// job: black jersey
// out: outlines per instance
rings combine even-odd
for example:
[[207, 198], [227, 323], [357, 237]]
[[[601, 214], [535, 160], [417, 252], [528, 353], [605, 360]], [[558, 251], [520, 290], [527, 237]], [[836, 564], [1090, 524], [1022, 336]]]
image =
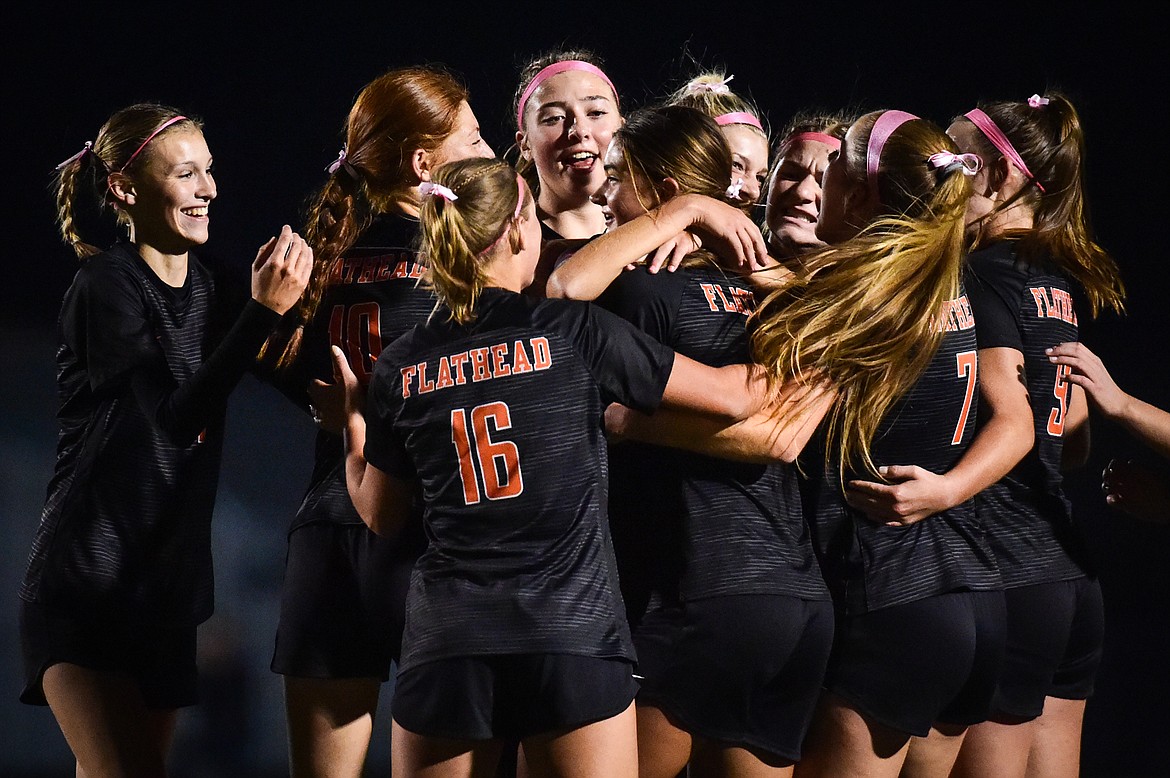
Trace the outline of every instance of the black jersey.
[[611, 400], [649, 411], [658, 404], [673, 364], [673, 353], [605, 311], [588, 304], [561, 300], [539, 301], [491, 287], [481, 293], [473, 324], [456, 325], [441, 311], [385, 350], [376, 365], [367, 406], [367, 461], [393, 476], [418, 479], [424, 494], [428, 548], [415, 567], [408, 599], [401, 668], [451, 656], [545, 652], [634, 659], [619, 593], [605, 513], [607, 472], [602, 410]]
[[1069, 368], [1049, 363], [1044, 349], [1078, 339], [1077, 321], [1069, 280], [1049, 262], [1026, 262], [1017, 256], [1015, 241], [1002, 241], [970, 255], [968, 290], [977, 316], [979, 348], [1009, 347], [1024, 354], [1025, 377], [1034, 419], [1035, 444], [1030, 453], [1003, 479], [982, 492], [975, 501], [1007, 587], [1074, 579], [1085, 575], [1085, 555], [1071, 522], [1071, 507], [1063, 492], [1061, 470], [1064, 424], [1072, 395], [1071, 386], [1065, 379]]
[[[655, 446], [630, 443], [611, 450], [610, 511], [616, 539], [622, 538], [633, 548], [618, 544], [623, 573], [635, 566], [623, 560], [624, 556], [651, 565], [652, 586], [669, 599], [669, 575], [681, 575], [680, 596], [687, 600], [734, 594], [782, 594], [820, 600], [828, 597], [803, 520], [795, 467], [783, 464], [766, 465], [741, 463]], [[747, 283], [711, 265], [652, 275], [644, 267], [620, 275], [598, 301], [666, 345], [695, 360], [716, 367], [750, 361], [745, 321], [754, 307], [754, 293]], [[636, 577], [647, 575], [647, 571], [629, 570]], [[671, 561], [681, 548], [682, 560]]]
[[[891, 527], [870, 520], [843, 502], [837, 471], [824, 474], [815, 514], [815, 538], [826, 578], [840, 605], [849, 613], [859, 613], [918, 600], [932, 595], [959, 590], [992, 590], [1002, 586], [994, 559], [976, 515], [972, 499], [906, 527]], [[955, 466], [969, 445], [975, 428], [978, 385], [975, 319], [965, 292], [948, 302], [936, 321], [946, 331], [941, 346], [918, 381], [884, 418], [871, 449], [875, 465], [916, 465], [941, 475]], [[860, 475], [867, 480], [881, 481], [875, 475]]]
[[208, 618], [213, 608], [210, 523], [215, 497], [227, 394], [250, 365], [279, 316], [258, 303], [249, 303], [232, 329], [208, 360], [215, 286], [207, 270], [191, 255], [184, 288], [169, 288], [127, 243], [86, 260], [66, 294], [59, 321], [58, 388], [60, 400], [58, 454], [20, 597], [65, 613], [115, 613], [146, 621], [196, 624]]
[[[360, 383], [367, 386], [380, 351], [415, 325], [424, 321], [435, 307], [436, 299], [428, 287], [420, 283], [426, 269], [418, 257], [419, 222], [405, 215], [384, 215], [377, 218], [342, 259], [328, 285], [313, 322], [307, 327], [299, 358], [305, 363], [294, 372], [302, 385], [312, 378], [333, 382], [331, 346], [340, 346]], [[292, 527], [318, 521], [359, 525], [363, 522], [352, 505], [345, 484], [343, 444], [340, 435], [322, 430], [317, 434], [314, 468], [308, 491]]]

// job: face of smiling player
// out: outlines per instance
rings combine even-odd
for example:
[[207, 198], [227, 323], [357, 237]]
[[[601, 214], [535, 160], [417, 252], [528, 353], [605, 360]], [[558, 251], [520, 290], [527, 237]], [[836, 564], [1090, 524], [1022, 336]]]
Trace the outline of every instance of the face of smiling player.
[[525, 107], [523, 131], [517, 133], [517, 141], [523, 157], [534, 162], [540, 181], [540, 206], [547, 214], [587, 204], [591, 196], [599, 190], [605, 179], [602, 157], [609, 145], [613, 132], [622, 124], [615, 97], [608, 83], [590, 72], [569, 70], [548, 78], [530, 96]]
[[751, 126], [743, 124], [732, 124], [721, 127], [732, 153], [732, 184], [742, 180], [737, 199], [742, 203], [751, 204], [758, 201], [766, 181], [769, 149], [767, 140], [762, 133]]
[[141, 246], [149, 246], [165, 254], [183, 254], [192, 246], [201, 245], [208, 240], [209, 205], [217, 193], [212, 171], [212, 157], [202, 134], [198, 129], [174, 129], [152, 140], [144, 153], [146, 157], [136, 173], [125, 178], [121, 188], [126, 194], [121, 200], [131, 222], [131, 240]]

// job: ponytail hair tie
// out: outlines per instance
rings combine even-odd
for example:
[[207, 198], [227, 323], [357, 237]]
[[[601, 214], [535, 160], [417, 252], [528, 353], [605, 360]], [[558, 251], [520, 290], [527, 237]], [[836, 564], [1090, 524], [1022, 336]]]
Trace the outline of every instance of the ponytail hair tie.
[[340, 151], [337, 158], [324, 169], [330, 174], [335, 174], [338, 170], [343, 168], [354, 180], [358, 177], [355, 169], [347, 160], [347, 150], [344, 146]]
[[1035, 94], [1028, 98], [1027, 102], [1030, 107], [1037, 108], [1048, 105], [1051, 101], [1047, 98], [1043, 97], [1038, 94]]
[[734, 77], [734, 75], [729, 75], [723, 81], [714, 83], [708, 82], [692, 82], [687, 84], [686, 89], [686, 94], [695, 94], [704, 92], [708, 92], [716, 94], [726, 94], [730, 92], [728, 84]]
[[88, 153], [92, 152], [93, 143], [87, 140], [81, 150], [55, 166], [54, 170], [59, 171], [75, 162], [80, 160]]
[[453, 202], [459, 199], [457, 195], [449, 188], [440, 184], [429, 181], [420, 182], [419, 189], [420, 195], [438, 197], [448, 202]]
[[982, 169], [983, 161], [978, 155], [970, 153], [958, 154], [945, 151], [933, 154], [927, 159], [928, 164], [935, 169], [942, 168], [944, 173], [948, 173], [957, 168], [961, 169], [963, 175], [970, 177], [974, 176]]

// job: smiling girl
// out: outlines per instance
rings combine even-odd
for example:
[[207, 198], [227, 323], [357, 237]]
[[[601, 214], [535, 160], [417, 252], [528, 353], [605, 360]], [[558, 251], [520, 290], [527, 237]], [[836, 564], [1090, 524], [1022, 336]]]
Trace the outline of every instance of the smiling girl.
[[[22, 636], [27, 682], [22, 701], [49, 705], [76, 757], [79, 775], [162, 776], [178, 708], [196, 702], [195, 628], [212, 613], [210, 522], [215, 497], [227, 395], [250, 366], [278, 318], [297, 302], [308, 278], [313, 252], [288, 227], [261, 248], [252, 267], [252, 298], [225, 336], [213, 338], [216, 289], [211, 276], [190, 251], [208, 239], [209, 205], [218, 192], [211, 172], [212, 159], [198, 122], [162, 105], [138, 104], [114, 113], [84, 150], [58, 167], [57, 199], [61, 234], [84, 261], [65, 297], [59, 321], [58, 382], [61, 400], [57, 462], [21, 592]], [[74, 219], [80, 199], [94, 197], [129, 229], [129, 239], [102, 253], [81, 239]]]
[[536, 193], [537, 208], [544, 240], [590, 238], [604, 231], [605, 225], [600, 209], [591, 199], [605, 181], [603, 157], [614, 132], [621, 124], [617, 92], [593, 54], [581, 51], [562, 51], [540, 57], [527, 65], [522, 72], [514, 103], [517, 124], [516, 141], [521, 158], [518, 168]]
[[760, 117], [760, 111], [747, 99], [734, 92], [728, 85], [732, 78], [720, 72], [707, 72], [694, 77], [669, 98], [668, 103], [695, 108], [712, 117], [720, 127], [731, 151], [732, 171], [728, 197], [746, 205], [753, 205], [759, 200], [767, 181], [769, 146], [768, 136]]

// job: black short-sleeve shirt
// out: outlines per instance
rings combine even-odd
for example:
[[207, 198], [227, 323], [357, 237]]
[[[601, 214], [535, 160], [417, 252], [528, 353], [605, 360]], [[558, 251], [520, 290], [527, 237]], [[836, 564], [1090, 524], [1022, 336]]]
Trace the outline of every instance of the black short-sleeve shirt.
[[[908, 527], [891, 527], [870, 520], [846, 504], [839, 488], [839, 472], [825, 473], [816, 502], [814, 534], [827, 582], [846, 612], [859, 613], [910, 602], [933, 595], [958, 590], [995, 590], [1002, 585], [994, 559], [971, 499]], [[941, 345], [918, 382], [885, 416], [871, 449], [875, 465], [917, 465], [935, 473], [946, 473], [960, 460], [974, 436], [978, 395], [976, 321], [965, 289], [958, 298], [948, 301], [936, 320], [945, 332]], [[881, 481], [872, 475], [858, 477]]]
[[[328, 285], [314, 320], [306, 329], [299, 359], [305, 363], [295, 369], [296, 380], [305, 383], [312, 378], [333, 382], [331, 346], [340, 346], [359, 381], [367, 386], [376, 361], [383, 349], [411, 328], [427, 319], [437, 301], [423, 279], [426, 270], [418, 254], [419, 222], [405, 215], [387, 214], [378, 217], [342, 259]], [[307, 523], [322, 522], [359, 525], [363, 522], [353, 507], [345, 486], [343, 445], [339, 435], [321, 430], [316, 437], [314, 469], [306, 496], [292, 525], [294, 529]]]
[[[669, 597], [669, 575], [679, 575], [679, 595], [686, 600], [734, 594], [783, 594], [819, 600], [828, 596], [804, 525], [795, 467], [783, 464], [764, 465], [740, 463], [656, 446], [630, 443], [612, 448], [610, 510], [624, 575], [650, 578], [649, 586]], [[652, 275], [643, 267], [621, 274], [597, 301], [666, 345], [710, 366], [750, 362], [745, 324], [754, 306], [754, 292], [744, 280], [713, 265], [699, 265]], [[671, 560], [681, 550], [681, 560]]]
[[1028, 261], [1017, 254], [1015, 241], [1002, 241], [970, 254], [968, 290], [977, 318], [979, 348], [1012, 348], [1024, 356], [1025, 377], [1034, 419], [1035, 446], [1005, 478], [980, 493], [975, 503], [998, 560], [1005, 586], [1012, 587], [1078, 578], [1084, 576], [1088, 557], [1072, 523], [1072, 508], [1062, 489], [1061, 463], [1065, 420], [1072, 397], [1071, 386], [1065, 379], [1068, 370], [1049, 362], [1044, 350], [1059, 343], [1078, 340], [1078, 325], [1071, 284], [1063, 273], [1043, 258]]
[[605, 512], [607, 469], [603, 423], [604, 406], [613, 401], [650, 411], [659, 403], [673, 363], [673, 353], [592, 304], [558, 300], [538, 301], [493, 287], [482, 292], [472, 324], [455, 325], [443, 310], [384, 350], [376, 365], [368, 396], [366, 457], [370, 464], [396, 477], [417, 478], [423, 491], [428, 545], [411, 578], [401, 668], [450, 656], [544, 652], [634, 658], [617, 583]]

